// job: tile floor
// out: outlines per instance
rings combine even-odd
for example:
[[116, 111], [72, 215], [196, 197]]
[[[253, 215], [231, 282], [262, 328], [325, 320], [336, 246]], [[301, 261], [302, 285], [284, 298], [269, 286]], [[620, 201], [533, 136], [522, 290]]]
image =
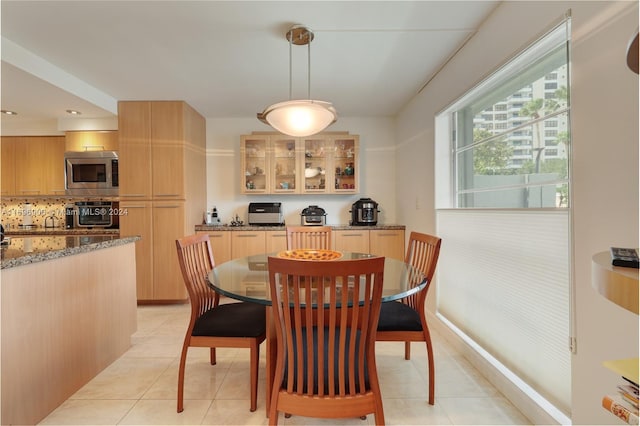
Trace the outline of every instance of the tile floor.
[[[214, 366], [209, 365], [207, 348], [191, 348], [188, 355], [185, 383], [185, 408], [182, 414], [176, 413], [176, 390], [179, 356], [190, 312], [188, 305], [142, 306], [138, 308], [138, 330], [133, 337], [131, 349], [73, 395], [39, 424], [44, 425], [260, 425], [269, 424], [265, 415], [264, 348], [262, 344], [260, 379], [258, 394], [258, 409], [252, 414], [249, 410], [249, 351], [242, 349], [218, 349], [218, 363]], [[382, 342], [377, 344], [377, 359], [384, 404], [385, 420], [388, 425], [433, 425], [530, 424], [529, 420], [522, 414], [443, 339], [436, 334], [434, 338], [436, 373], [436, 402], [434, 406], [428, 405], [426, 349], [423, 344], [414, 344], [411, 361], [404, 361], [404, 347], [402, 343]], [[375, 425], [372, 414], [365, 419], [325, 420], [294, 416], [285, 420], [281, 413], [278, 424], [291, 425]]]

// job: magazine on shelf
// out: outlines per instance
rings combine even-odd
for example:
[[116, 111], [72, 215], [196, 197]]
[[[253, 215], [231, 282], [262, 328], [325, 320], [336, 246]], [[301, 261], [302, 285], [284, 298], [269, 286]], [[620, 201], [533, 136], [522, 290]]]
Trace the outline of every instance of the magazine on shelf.
[[618, 401], [616, 397], [610, 396], [605, 396], [602, 400], [602, 406], [616, 416], [628, 424], [633, 425], [638, 425], [639, 423], [638, 413], [636, 410], [635, 412], [626, 405], [622, 404]]
[[612, 260], [612, 265], [615, 266], [638, 268], [640, 264], [637, 249], [631, 248], [611, 247], [610, 249]]

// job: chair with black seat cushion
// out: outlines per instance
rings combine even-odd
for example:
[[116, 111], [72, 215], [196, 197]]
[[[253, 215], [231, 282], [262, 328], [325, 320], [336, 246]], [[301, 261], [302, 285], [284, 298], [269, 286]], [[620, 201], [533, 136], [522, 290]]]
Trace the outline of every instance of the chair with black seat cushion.
[[[361, 417], [373, 413], [377, 425], [384, 424], [383, 408], [375, 361], [375, 333], [380, 309], [384, 269], [384, 257], [339, 261], [308, 261], [269, 257], [268, 262], [270, 286], [277, 340], [277, 354], [269, 417], [270, 424], [277, 424], [279, 413], [319, 418], [338, 418]], [[352, 302], [353, 294], [358, 299]]]
[[411, 232], [405, 258], [405, 262], [413, 266], [424, 274], [418, 279], [411, 280], [412, 285], [416, 285], [423, 281], [422, 277], [426, 277], [427, 285], [418, 292], [399, 301], [387, 302], [382, 304], [376, 337], [376, 341], [405, 341], [405, 359], [410, 360], [410, 348], [411, 342], [424, 341], [427, 347], [429, 382], [429, 404], [434, 405], [435, 391], [434, 357], [432, 344], [425, 313], [425, 303], [427, 295], [436, 267], [440, 251], [441, 239], [435, 236], [416, 232]]
[[329, 226], [286, 226], [287, 244], [287, 250], [302, 249], [322, 249], [329, 250], [333, 248], [332, 237], [332, 228]]
[[176, 240], [177, 253], [185, 285], [189, 295], [191, 307], [191, 317], [185, 337], [180, 360], [178, 381], [177, 412], [183, 412], [185, 364], [189, 347], [210, 347], [210, 365], [216, 365], [216, 347], [250, 348], [250, 374], [251, 412], [257, 409], [257, 399], [259, 346], [266, 338], [266, 309], [264, 305], [243, 302], [237, 303], [220, 304], [220, 296], [207, 284], [207, 275], [215, 265], [208, 234], [189, 236]]

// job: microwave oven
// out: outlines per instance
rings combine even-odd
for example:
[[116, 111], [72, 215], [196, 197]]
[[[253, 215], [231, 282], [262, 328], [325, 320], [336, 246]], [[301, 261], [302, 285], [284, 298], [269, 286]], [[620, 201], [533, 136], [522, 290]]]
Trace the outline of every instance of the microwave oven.
[[92, 229], [96, 228], [111, 229], [119, 229], [119, 217], [122, 213], [118, 202], [100, 201], [86, 201], [84, 202], [78, 202], [71, 204], [65, 206], [65, 229], [76, 229], [83, 228]]
[[88, 151], [84, 152], [65, 152], [65, 191], [66, 195], [79, 196], [117, 196], [119, 192], [118, 161], [118, 154], [114, 151]]

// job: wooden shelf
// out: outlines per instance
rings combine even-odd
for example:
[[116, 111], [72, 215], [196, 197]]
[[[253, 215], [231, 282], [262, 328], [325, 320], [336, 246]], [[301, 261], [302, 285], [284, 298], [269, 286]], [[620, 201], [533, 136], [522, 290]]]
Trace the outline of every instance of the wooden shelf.
[[609, 300], [627, 310], [637, 314], [639, 313], [639, 293], [638, 289], [639, 283], [639, 270], [635, 268], [619, 267], [611, 266], [611, 254], [608, 251], [596, 253], [592, 258], [592, 286], [603, 296]]

